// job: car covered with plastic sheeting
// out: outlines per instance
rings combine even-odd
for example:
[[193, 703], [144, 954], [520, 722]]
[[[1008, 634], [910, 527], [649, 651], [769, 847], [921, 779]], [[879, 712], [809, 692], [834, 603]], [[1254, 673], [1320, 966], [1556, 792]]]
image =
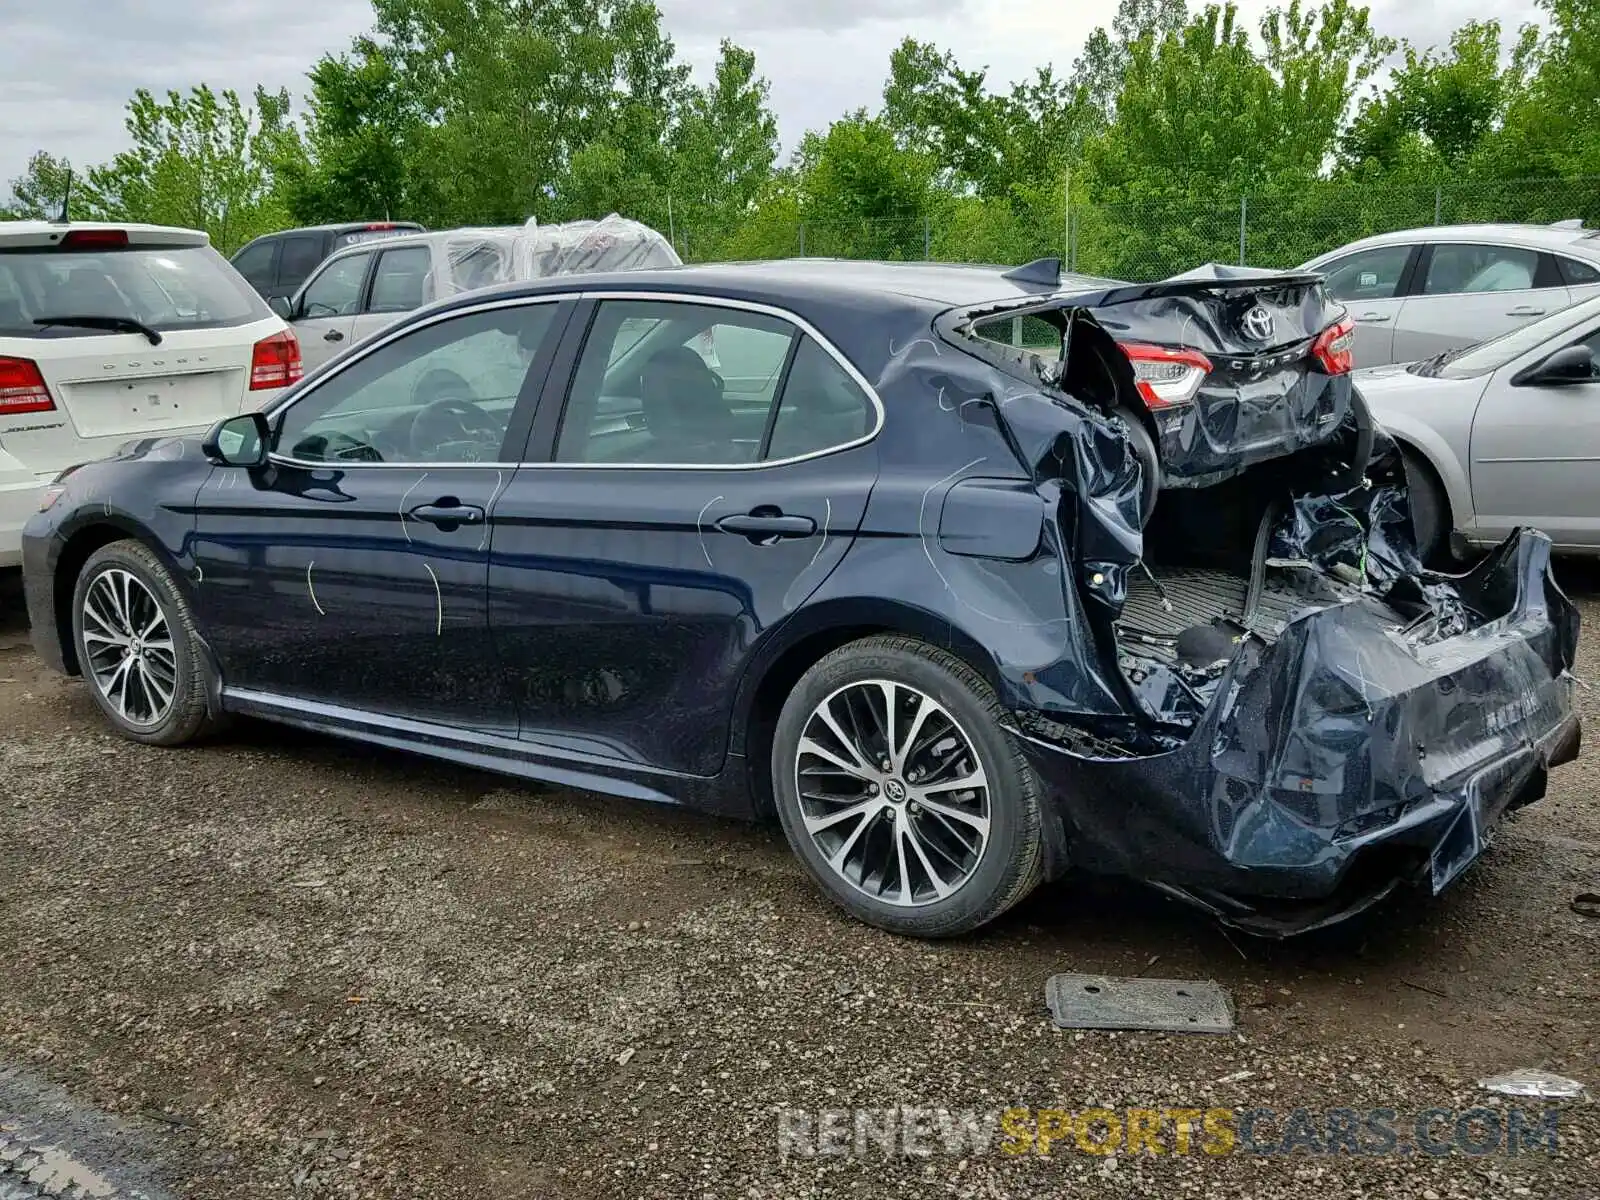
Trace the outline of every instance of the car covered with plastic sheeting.
[[[1358, 913], [1404, 885], [1442, 892], [1482, 851], [1504, 814], [1542, 797], [1548, 773], [1579, 751], [1571, 678], [1579, 616], [1552, 577], [1548, 538], [1518, 529], [1465, 576], [1432, 573], [1417, 560], [1402, 461], [1352, 385], [1343, 318], [1308, 277], [1213, 268], [1159, 284], [1123, 285], [1065, 276], [1050, 262], [1016, 269], [804, 260], [571, 276], [464, 293], [403, 319], [262, 411], [221, 423], [205, 438], [139, 444], [59, 479], [24, 536], [25, 578], [36, 646], [46, 661], [83, 676], [112, 726], [138, 741], [176, 745], [244, 713], [534, 779], [750, 817], [775, 812], [797, 856], [828, 896], [862, 919], [906, 935], [943, 936], [974, 929], [1073, 867], [1129, 876], [1264, 935], [1298, 932]], [[418, 386], [442, 370], [472, 392], [418, 399]], [[1026, 321], [1050, 334], [1029, 348], [999, 336]], [[725, 352], [720, 372], [700, 349], [709, 333]]]
[[665, 236], [643, 224], [613, 214], [601, 219], [542, 225], [532, 219], [520, 226], [462, 228], [385, 237], [381, 243], [356, 243], [328, 257], [289, 300], [274, 300], [274, 306], [294, 327], [301, 340], [307, 369], [319, 366], [341, 350], [389, 324], [402, 315], [436, 301], [500, 284], [590, 272], [643, 270], [680, 265], [681, 261]]

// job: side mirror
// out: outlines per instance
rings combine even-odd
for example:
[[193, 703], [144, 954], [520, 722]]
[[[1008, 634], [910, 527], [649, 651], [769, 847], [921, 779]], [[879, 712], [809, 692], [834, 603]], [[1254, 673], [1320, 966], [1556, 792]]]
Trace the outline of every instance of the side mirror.
[[293, 306], [289, 297], [276, 296], [269, 299], [268, 304], [274, 313], [286, 321], [293, 318]]
[[1586, 345], [1574, 345], [1557, 350], [1541, 361], [1525, 369], [1512, 379], [1513, 386], [1563, 385], [1593, 381], [1597, 378], [1593, 355]]
[[258, 411], [227, 418], [215, 424], [202, 441], [202, 451], [211, 462], [225, 466], [257, 467], [266, 463], [270, 440], [270, 429], [265, 415]]

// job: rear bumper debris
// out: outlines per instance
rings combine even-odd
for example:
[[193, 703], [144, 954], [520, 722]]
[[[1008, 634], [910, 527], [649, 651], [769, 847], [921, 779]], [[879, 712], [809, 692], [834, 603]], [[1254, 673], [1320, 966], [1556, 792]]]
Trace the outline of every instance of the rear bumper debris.
[[1469, 629], [1430, 643], [1408, 633], [1391, 608], [1369, 595], [1294, 617], [1274, 643], [1245, 638], [1188, 739], [1172, 752], [1144, 757], [1097, 757], [1020, 730], [1016, 736], [1057, 803], [1068, 859], [1075, 865], [1134, 877], [1206, 909], [1230, 925], [1278, 937], [1333, 923], [1372, 905], [1400, 885], [1418, 883], [1437, 893], [1450, 885], [1479, 856], [1503, 814], [1543, 797], [1548, 770], [1577, 757], [1580, 738], [1570, 677], [1578, 615], [1550, 575], [1550, 542], [1541, 534], [1521, 531], [1461, 580], [1430, 577], [1455, 600]]

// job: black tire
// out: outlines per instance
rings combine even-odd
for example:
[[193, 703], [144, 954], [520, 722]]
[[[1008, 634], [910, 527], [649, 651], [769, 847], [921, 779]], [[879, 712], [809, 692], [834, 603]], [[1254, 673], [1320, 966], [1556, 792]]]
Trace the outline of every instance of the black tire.
[[[98, 549], [87, 559], [74, 585], [72, 617], [73, 641], [80, 669], [94, 699], [114, 728], [127, 739], [151, 745], [176, 746], [213, 731], [221, 724], [209, 717], [207, 700], [211, 667], [201, 649], [189, 604], [175, 584], [168, 569], [150, 549], [136, 540], [121, 540]], [[85, 601], [96, 580], [113, 572], [125, 572], [143, 585], [158, 606], [171, 640], [173, 688], [164, 716], [145, 724], [125, 717], [96, 680], [85, 635]]]
[[[868, 924], [897, 934], [933, 938], [962, 935], [996, 918], [1029, 894], [1041, 879], [1043, 860], [1042, 816], [1043, 785], [1002, 726], [1003, 711], [989, 683], [961, 659], [913, 638], [885, 635], [861, 639], [835, 650], [810, 668], [787, 697], [775, 731], [771, 767], [775, 803], [788, 841], [813, 878], [838, 905]], [[903, 907], [874, 898], [836, 872], [805, 826], [797, 781], [801, 740], [819, 704], [852, 684], [880, 680], [913, 688], [942, 707], [966, 737], [987, 779], [988, 834], [970, 872], [947, 897]]]
[[1452, 521], [1448, 499], [1434, 470], [1418, 453], [1404, 446], [1401, 453], [1409, 491], [1414, 530], [1419, 558], [1426, 566], [1448, 568], [1453, 562], [1450, 546]]
[[1160, 494], [1162, 478], [1161, 462], [1157, 446], [1149, 431], [1137, 415], [1125, 409], [1118, 409], [1114, 413], [1122, 419], [1135, 454], [1142, 466], [1142, 494], [1141, 527], [1148, 526]]

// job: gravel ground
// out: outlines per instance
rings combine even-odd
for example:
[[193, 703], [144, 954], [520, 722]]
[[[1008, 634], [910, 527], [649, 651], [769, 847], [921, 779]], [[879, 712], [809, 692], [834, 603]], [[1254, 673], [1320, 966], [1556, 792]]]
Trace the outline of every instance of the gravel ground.
[[[602, 798], [538, 790], [412, 758], [252, 724], [205, 748], [162, 752], [110, 737], [83, 687], [48, 675], [28, 650], [14, 600], [0, 605], [0, 979], [0, 1142], [53, 1137], [115, 1186], [185, 1196], [579, 1197], [1036, 1196], [1600, 1197], [1600, 1107], [1587, 1099], [1560, 1103], [1557, 1152], [1406, 1154], [1414, 1116], [1429, 1108], [1547, 1106], [1485, 1094], [1474, 1080], [1507, 1069], [1540, 1066], [1600, 1088], [1600, 922], [1570, 911], [1575, 893], [1600, 890], [1596, 752], [1558, 773], [1546, 800], [1509, 821], [1491, 853], [1445, 898], [1398, 900], [1358, 927], [1279, 945], [1226, 936], [1207, 920], [1133, 886], [1081, 882], [1045, 888], [981, 936], [947, 945], [901, 941], [851, 922], [811, 889], [776, 832]], [[930, 1157], [780, 1155], [780, 1109], [791, 1131], [815, 1110], [904, 1106], [954, 1110], [1272, 1107], [1280, 1134], [1292, 1109], [1394, 1108], [1402, 1145], [1389, 1155], [1087, 1154], [1069, 1136], [1047, 1157], [936, 1144]], [[1237, 1037], [1057, 1032], [1043, 1010], [1043, 981], [1060, 970], [1216, 979], [1234, 994]], [[1567, 568], [1588, 624], [1581, 674], [1600, 682], [1600, 570]], [[1600, 729], [1600, 692], [1582, 693], [1590, 730]]]

